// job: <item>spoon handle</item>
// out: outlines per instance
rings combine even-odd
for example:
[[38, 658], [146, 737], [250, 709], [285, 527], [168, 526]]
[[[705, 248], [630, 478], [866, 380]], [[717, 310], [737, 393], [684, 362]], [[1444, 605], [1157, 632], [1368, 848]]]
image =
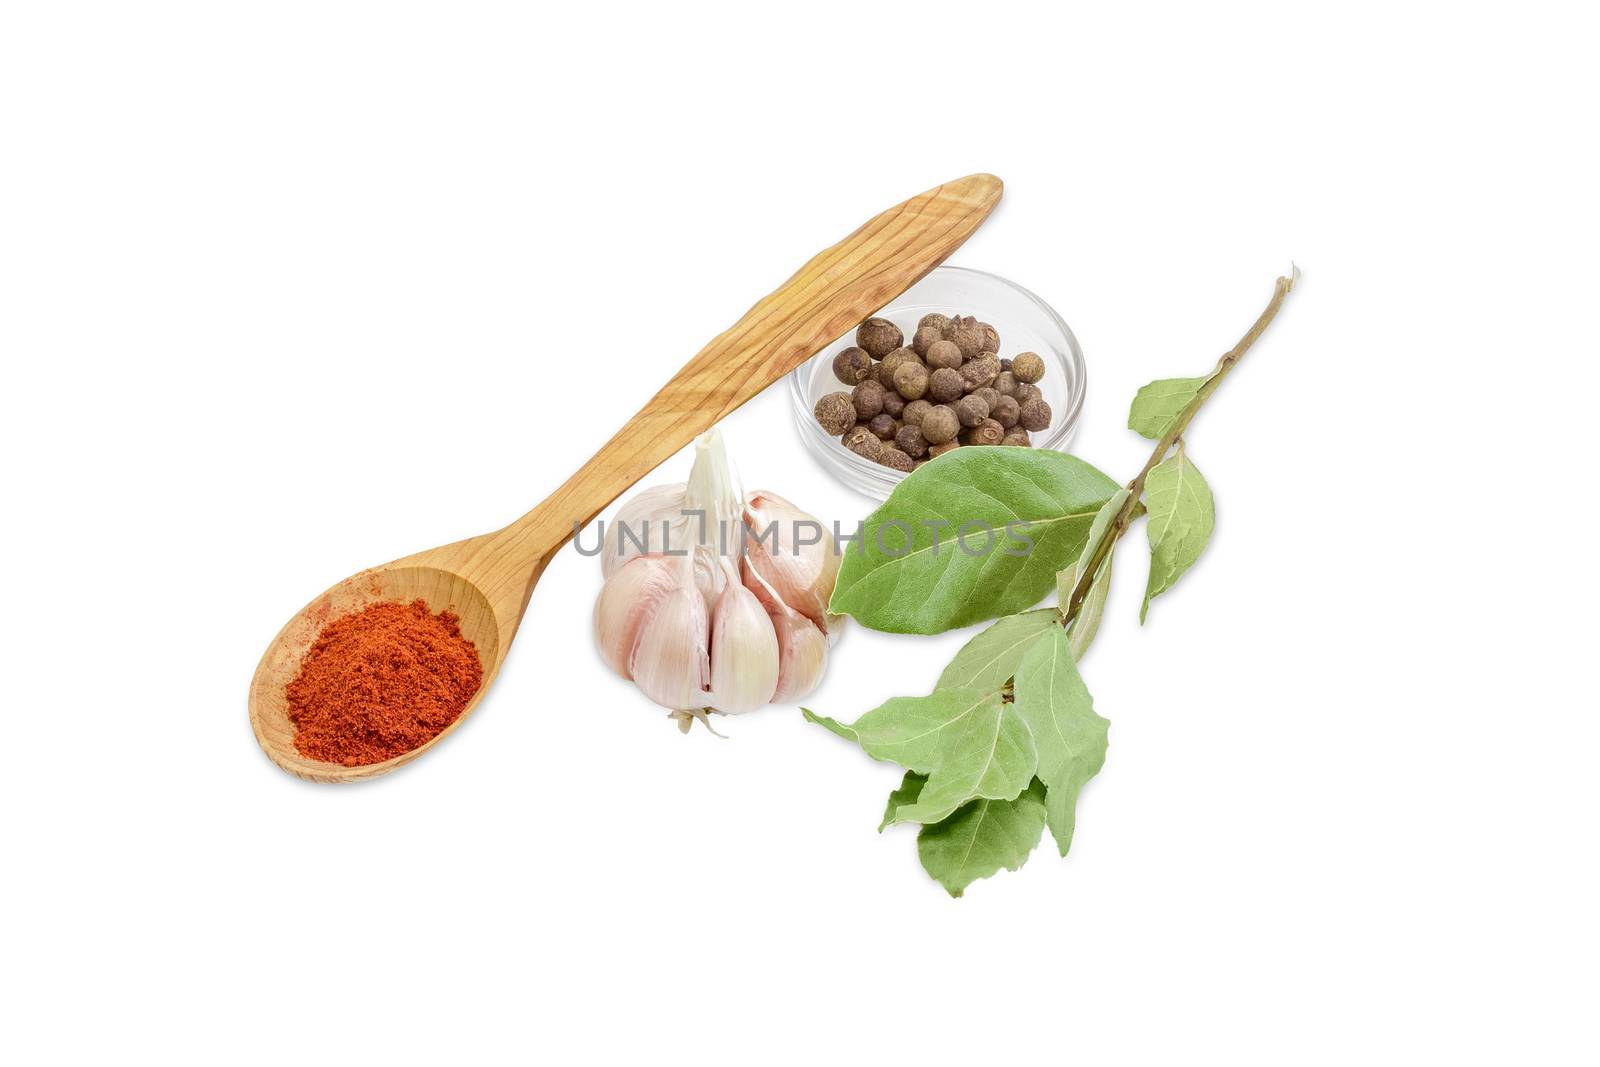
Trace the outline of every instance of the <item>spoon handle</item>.
[[813, 257], [783, 285], [752, 307], [735, 325], [712, 340], [678, 372], [650, 402], [545, 502], [502, 532], [549, 555], [617, 497], [701, 433], [917, 282], [968, 239], [999, 201], [1003, 185], [996, 176], [979, 173], [946, 183], [879, 214], [840, 242]]

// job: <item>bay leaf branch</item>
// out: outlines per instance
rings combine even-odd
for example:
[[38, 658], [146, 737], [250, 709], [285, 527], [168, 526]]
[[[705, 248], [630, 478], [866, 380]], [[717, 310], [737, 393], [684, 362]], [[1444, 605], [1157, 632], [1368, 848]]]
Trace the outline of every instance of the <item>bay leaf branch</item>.
[[1149, 475], [1165, 458], [1201, 408], [1276, 317], [1299, 276], [1298, 269], [1292, 269], [1290, 274], [1276, 279], [1272, 296], [1266, 307], [1236, 345], [1222, 356], [1193, 397], [1170, 422], [1143, 468], [1127, 486], [1128, 496], [1093, 548], [1068, 601], [1060, 605], [1063, 623], [1068, 624], [1076, 618], [1114, 544], [1126, 531], [1133, 518]]

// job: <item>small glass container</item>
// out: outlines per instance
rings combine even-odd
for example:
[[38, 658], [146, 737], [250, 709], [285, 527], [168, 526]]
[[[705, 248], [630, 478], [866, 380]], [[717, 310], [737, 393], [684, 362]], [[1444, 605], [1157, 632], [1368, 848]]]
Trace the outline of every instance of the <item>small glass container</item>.
[[[969, 315], [994, 326], [1001, 338], [1001, 357], [1010, 358], [1026, 350], [1038, 353], [1045, 360], [1046, 374], [1037, 385], [1054, 415], [1050, 427], [1033, 435], [1032, 447], [1065, 450], [1077, 426], [1087, 388], [1083, 354], [1070, 328], [1048, 304], [1026, 289], [999, 276], [968, 268], [941, 266], [876, 314], [899, 325], [908, 345], [920, 319], [930, 312]], [[854, 343], [854, 327], [788, 376], [794, 416], [801, 437], [812, 456], [844, 484], [872, 498], [884, 500], [906, 474], [848, 451], [837, 437], [826, 434], [812, 413], [817, 401], [827, 393], [850, 390], [833, 376], [832, 363], [838, 352]]]

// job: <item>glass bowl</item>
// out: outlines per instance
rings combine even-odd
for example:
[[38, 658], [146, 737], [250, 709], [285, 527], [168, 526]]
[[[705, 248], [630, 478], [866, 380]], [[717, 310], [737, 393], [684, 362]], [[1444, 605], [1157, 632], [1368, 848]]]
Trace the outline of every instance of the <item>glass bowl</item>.
[[[1033, 435], [1032, 447], [1064, 450], [1077, 427], [1087, 387], [1083, 354], [1070, 328], [1050, 306], [1030, 291], [999, 276], [968, 268], [940, 266], [877, 314], [899, 326], [908, 343], [921, 317], [931, 312], [972, 315], [994, 326], [1001, 338], [1001, 356], [1007, 359], [1027, 350], [1037, 352], [1045, 360], [1046, 372], [1038, 387], [1054, 414], [1051, 426]], [[826, 433], [813, 415], [816, 402], [827, 393], [850, 389], [833, 377], [832, 362], [837, 353], [854, 343], [855, 328], [831, 344], [788, 376], [794, 417], [805, 447], [820, 464], [847, 486], [875, 499], [884, 500], [906, 474], [848, 451], [838, 438]]]

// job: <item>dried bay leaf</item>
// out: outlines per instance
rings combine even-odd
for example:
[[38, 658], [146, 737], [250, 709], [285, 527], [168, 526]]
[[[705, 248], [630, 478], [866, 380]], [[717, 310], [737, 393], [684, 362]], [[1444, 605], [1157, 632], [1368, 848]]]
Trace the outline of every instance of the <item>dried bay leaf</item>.
[[1038, 637], [1018, 668], [1014, 709], [1029, 725], [1038, 753], [1038, 776], [1048, 789], [1045, 801], [1047, 820], [1061, 855], [1067, 855], [1075, 825], [1075, 805], [1082, 786], [1102, 768], [1107, 750], [1109, 722], [1093, 711], [1092, 699], [1077, 670], [1067, 636], [1059, 630]]
[[959, 688], [1000, 689], [1012, 678], [1025, 650], [1041, 632], [1059, 625], [1060, 615], [1056, 609], [1046, 608], [1003, 617], [968, 641], [944, 669], [936, 684], [936, 688]]
[[900, 786], [890, 794], [883, 817], [878, 828], [880, 832], [895, 822], [895, 813], [900, 807], [912, 805], [916, 802], [927, 780], [927, 776], [911, 771], [907, 771]]
[[861, 716], [854, 724], [846, 725], [802, 709], [805, 718], [859, 744], [872, 758], [894, 762], [926, 777], [914, 798], [907, 795], [902, 803], [893, 801], [885, 814], [886, 822], [938, 822], [973, 798], [1012, 799], [1025, 789], [1035, 772], [1037, 756], [1028, 726], [996, 690], [940, 689], [924, 697], [894, 698]]
[[801, 707], [802, 715], [806, 720], [821, 726], [840, 737], [853, 743], [858, 743], [858, 738], [853, 728], [828, 717], [815, 715], [808, 709]]
[[918, 836], [918, 853], [925, 870], [954, 897], [960, 897], [967, 886], [1002, 869], [1017, 871], [1040, 839], [1046, 819], [1044, 785], [1036, 778], [1015, 800], [1001, 801], [984, 799], [973, 801], [942, 822], [924, 826]]
[[943, 754], [969, 717], [1001, 703], [1000, 693], [968, 689], [937, 690], [923, 697], [896, 697], [865, 713], [853, 724], [846, 725], [801, 708], [805, 718], [847, 739], [856, 741], [874, 759], [896, 763], [910, 770], [930, 774], [938, 767]]
[[1068, 637], [1074, 659], [1081, 659], [1096, 636], [1108, 600], [1114, 561], [1114, 551], [1107, 555], [1087, 593], [1068, 633]]
[[972, 799], [1010, 800], [1019, 795], [1033, 778], [1037, 764], [1037, 754], [1027, 722], [997, 696], [995, 701], [979, 706], [955, 728], [947, 732], [937, 767], [930, 773], [915, 802], [896, 807], [891, 822], [938, 823], [949, 816]]
[[1178, 579], [1200, 556], [1213, 530], [1215, 514], [1211, 491], [1199, 472], [1189, 460], [1181, 442], [1175, 452], [1152, 470], [1146, 481], [1145, 498], [1149, 516], [1147, 530], [1151, 551], [1151, 563], [1146, 593], [1140, 614], [1140, 622], [1144, 623], [1151, 600], [1172, 587]]
[[[866, 521], [860, 541], [847, 545], [830, 610], [851, 615], [867, 627], [887, 632], [931, 634], [1029, 608], [1048, 592], [1057, 572], [1079, 556], [1096, 512], [1119, 488], [1109, 477], [1078, 458], [1047, 450], [972, 447], [954, 450], [910, 474]], [[965, 551], [956, 537], [967, 530]]]
[[1209, 379], [1205, 377], [1164, 379], [1151, 382], [1140, 389], [1131, 403], [1128, 427], [1148, 439], [1158, 440], [1164, 436], [1184, 409], [1193, 401], [1199, 390]]
[[[1073, 622], [1069, 636], [1074, 658], [1080, 658], [1097, 633], [1109, 592], [1114, 554], [1114, 547], [1106, 556]], [[1067, 609], [1097, 544], [1126, 502], [1130, 491], [1124, 487], [1109, 499], [1096, 516], [1091, 526], [1084, 548], [1073, 565], [1057, 575], [1058, 600], [1063, 612]]]

